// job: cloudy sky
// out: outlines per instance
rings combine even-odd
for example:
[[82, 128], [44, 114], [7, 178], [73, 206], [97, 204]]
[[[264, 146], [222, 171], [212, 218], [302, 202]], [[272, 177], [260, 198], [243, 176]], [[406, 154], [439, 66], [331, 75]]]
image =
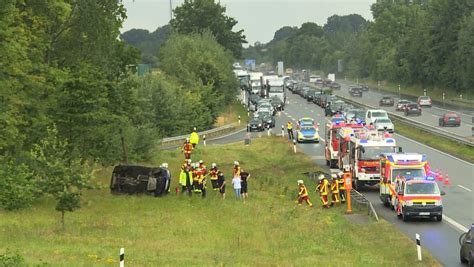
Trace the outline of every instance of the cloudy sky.
[[[326, 23], [327, 18], [335, 14], [340, 15], [344, 15], [356, 13], [361, 15], [367, 19], [372, 19], [370, 5], [377, 0], [220, 0], [221, 4], [227, 8], [226, 14], [235, 18], [238, 22], [234, 30], [244, 29], [244, 33], [248, 42], [252, 44], [258, 41], [265, 43], [272, 39], [275, 31], [284, 26], [299, 26], [303, 23], [309, 21], [314, 22], [322, 26]], [[128, 18], [125, 22], [122, 32], [135, 28], [146, 29], [153, 32], [155, 29], [168, 23], [170, 19], [170, 0], [123, 0], [127, 13]], [[173, 8], [183, 3], [183, 0], [171, 0]]]

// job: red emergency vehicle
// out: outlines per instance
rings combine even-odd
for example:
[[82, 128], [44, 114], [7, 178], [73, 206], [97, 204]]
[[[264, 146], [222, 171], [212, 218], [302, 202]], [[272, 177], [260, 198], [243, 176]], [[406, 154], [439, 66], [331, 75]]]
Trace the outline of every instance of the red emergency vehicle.
[[326, 124], [325, 147], [325, 151], [326, 165], [336, 169], [339, 165], [339, 146], [340, 140], [338, 135], [338, 131], [342, 128], [363, 128], [363, 124], [357, 124], [347, 123], [338, 121], [336, 122], [331, 122]]

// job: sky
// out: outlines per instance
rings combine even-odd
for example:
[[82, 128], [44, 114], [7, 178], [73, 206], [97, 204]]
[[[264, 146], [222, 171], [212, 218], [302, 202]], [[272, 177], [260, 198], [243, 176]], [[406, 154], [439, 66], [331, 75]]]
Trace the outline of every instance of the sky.
[[[314, 22], [322, 26], [326, 23], [327, 18], [335, 14], [339, 15], [358, 14], [371, 21], [372, 17], [369, 6], [377, 0], [220, 0], [221, 5], [225, 6], [227, 15], [235, 18], [239, 23], [234, 27], [233, 31], [243, 29], [247, 40], [249, 44], [253, 44], [258, 41], [262, 43], [266, 43], [272, 39], [275, 31], [284, 26], [299, 26], [305, 22]], [[124, 5], [127, 10], [127, 18], [123, 25], [122, 32], [135, 28], [140, 29], [146, 29], [151, 32], [168, 23], [170, 19], [170, 0], [123, 0]], [[173, 8], [183, 3], [183, 0], [171, 0]]]

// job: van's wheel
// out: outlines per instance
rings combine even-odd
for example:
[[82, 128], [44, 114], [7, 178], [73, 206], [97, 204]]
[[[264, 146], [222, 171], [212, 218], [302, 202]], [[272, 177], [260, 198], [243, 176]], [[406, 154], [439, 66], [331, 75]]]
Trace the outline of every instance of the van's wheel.
[[436, 217], [436, 221], [439, 222], [443, 221], [442, 220], [442, 215], [437, 215]]
[[355, 180], [355, 189], [358, 191], [360, 191], [364, 185], [364, 183], [358, 180]]
[[328, 160], [326, 160], [326, 166], [330, 166], [330, 161]]
[[337, 162], [335, 160], [331, 160], [330, 163], [330, 167], [332, 168], [336, 168], [337, 166]]
[[402, 209], [402, 213], [401, 211], [403, 221], [405, 222], [409, 220], [409, 216], [405, 214], [403, 210]]

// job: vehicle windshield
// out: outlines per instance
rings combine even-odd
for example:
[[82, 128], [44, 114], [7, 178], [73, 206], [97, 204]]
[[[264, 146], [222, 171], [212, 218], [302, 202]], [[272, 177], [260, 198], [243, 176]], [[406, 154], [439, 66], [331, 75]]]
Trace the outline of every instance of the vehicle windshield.
[[412, 169], [408, 168], [403, 168], [401, 169], [393, 169], [392, 172], [392, 177], [395, 178], [397, 177], [414, 178], [424, 177], [425, 176], [425, 172], [423, 168]]
[[263, 111], [261, 112], [256, 113], [258, 114], [258, 117], [262, 118], [268, 116], [270, 116], [270, 112]]
[[384, 112], [372, 112], [372, 117], [387, 117], [387, 114]]
[[377, 118], [376, 123], [390, 123], [392, 122], [388, 119], [378, 119]]
[[301, 120], [300, 123], [301, 126], [308, 125], [314, 125], [314, 121], [310, 120]]
[[314, 132], [312, 133], [316, 132], [316, 129], [314, 127], [304, 126], [306, 127], [302, 127], [301, 130], [301, 131], [310, 132]]
[[269, 92], [283, 92], [284, 90], [284, 86], [270, 86]]
[[434, 194], [439, 195], [440, 193], [438, 186], [434, 183], [407, 183], [406, 185], [405, 194]]
[[378, 159], [380, 154], [385, 153], [390, 153], [395, 152], [395, 147], [388, 147], [390, 146], [382, 147], [377, 146], [369, 147], [371, 146], [367, 147], [366, 146], [360, 151], [361, 155], [361, 160], [374, 160]]
[[422, 96], [421, 95], [420, 100], [428, 100], [431, 98], [427, 96]]
[[261, 119], [257, 117], [255, 117], [251, 119], [250, 123], [256, 124], [260, 124], [261, 123]]

